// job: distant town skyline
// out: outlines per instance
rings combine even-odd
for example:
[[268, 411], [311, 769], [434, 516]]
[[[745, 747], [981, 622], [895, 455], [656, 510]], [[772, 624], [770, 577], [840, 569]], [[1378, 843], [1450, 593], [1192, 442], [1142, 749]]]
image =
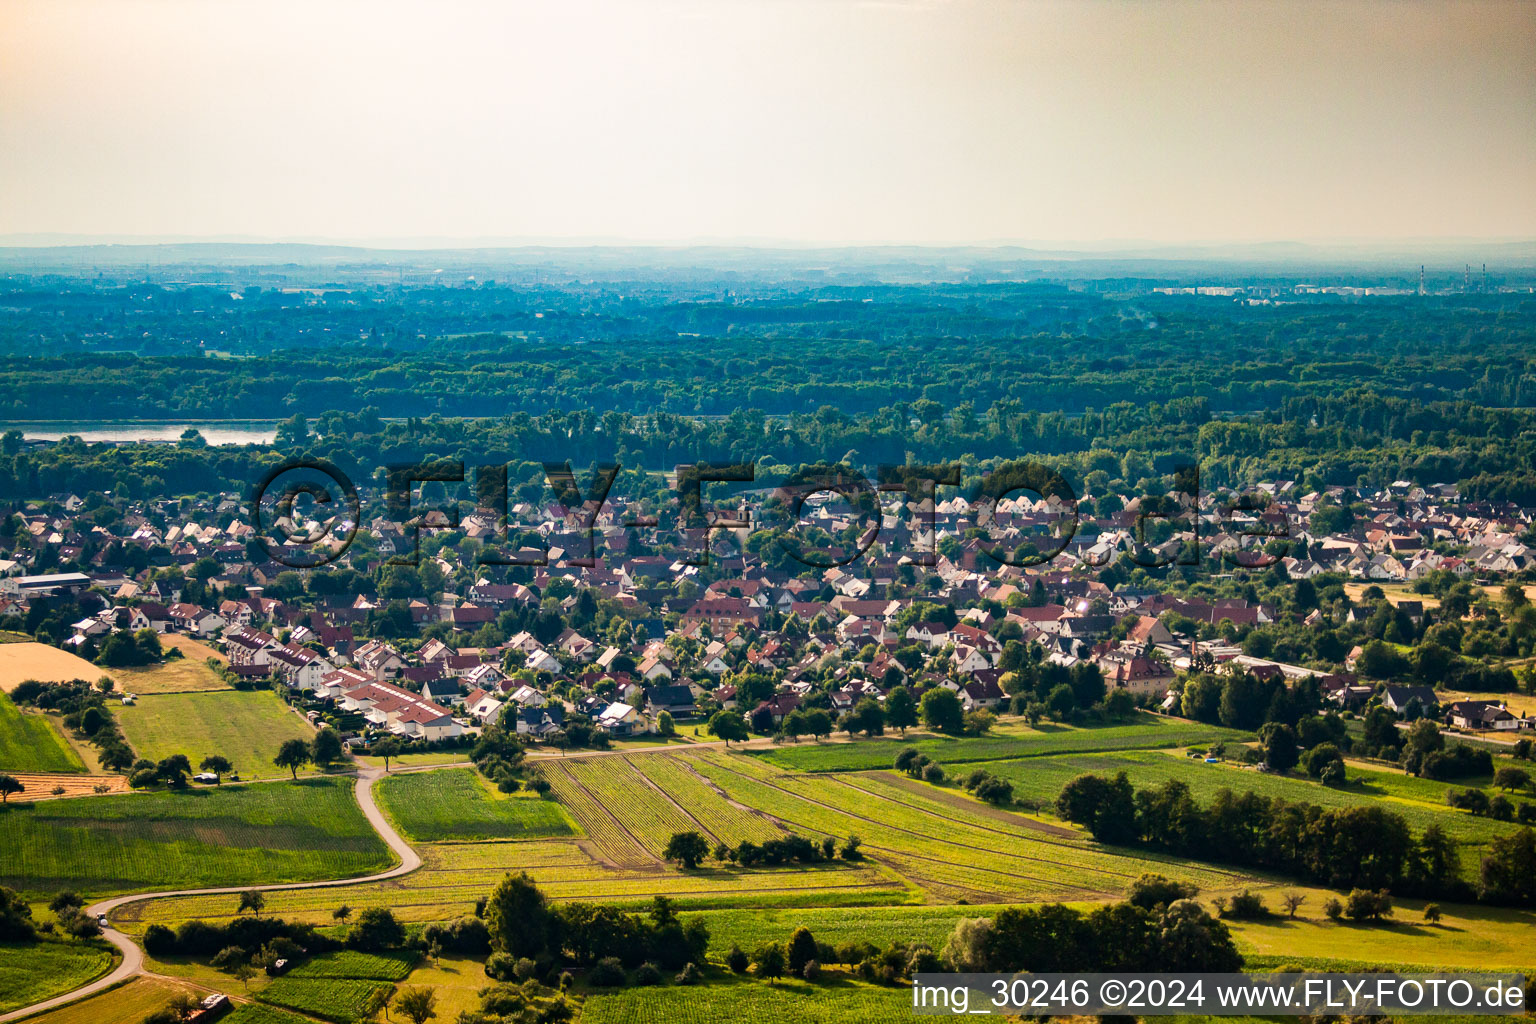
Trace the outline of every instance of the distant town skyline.
[[356, 244], [650, 243], [1136, 246], [1536, 238], [1536, 4], [1515, 0], [1273, 0], [1129, 4], [1106, 0], [584, 0], [567, 3], [189, 3], [182, 0], [14, 0], [0, 7], [0, 241], [205, 238], [337, 241]]

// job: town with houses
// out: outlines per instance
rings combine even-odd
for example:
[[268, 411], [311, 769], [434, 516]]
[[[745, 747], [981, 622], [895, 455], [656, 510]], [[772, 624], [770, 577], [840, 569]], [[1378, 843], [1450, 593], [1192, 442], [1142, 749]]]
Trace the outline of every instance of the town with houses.
[[[1397, 483], [1373, 493], [1307, 493], [1284, 481], [1266, 485], [1237, 513], [1207, 495], [1161, 543], [1139, 541], [1146, 516], [1135, 499], [1091, 529], [1061, 530], [1067, 510], [1058, 499], [1003, 499], [987, 534], [976, 529], [978, 510], [960, 496], [889, 508], [861, 554], [826, 568], [772, 567], [744, 552], [750, 529], [714, 531], [708, 559], [635, 551], [624, 501], [612, 499], [586, 524], [573, 509], [518, 505], [511, 514], [540, 524], [545, 548], [518, 552], [536, 565], [509, 569], [479, 565], [460, 541], [494, 537], [499, 526], [485, 509], [466, 516], [456, 531], [422, 529], [448, 538], [421, 561], [442, 584], [431, 592], [394, 595], [387, 559], [421, 541], [381, 516], [359, 525], [371, 542], [321, 570], [250, 559], [255, 532], [238, 497], [127, 508], [108, 528], [88, 514], [101, 506], [71, 494], [28, 506], [0, 550], [0, 620], [38, 623], [51, 601], [72, 599], [85, 614], [52, 642], [90, 658], [114, 631], [149, 629], [199, 638], [225, 654], [228, 672], [249, 685], [279, 684], [354, 726], [344, 733], [355, 747], [383, 734], [428, 744], [457, 741], [498, 720], [532, 743], [564, 736], [575, 719], [609, 739], [645, 735], [722, 710], [737, 712], [760, 734], [774, 734], [796, 710], [826, 709], [834, 722], [868, 697], [879, 703], [898, 684], [917, 696], [936, 686], [954, 691], [965, 711], [1023, 712], [1006, 685], [1005, 647], [1016, 640], [1040, 663], [1096, 668], [1108, 693], [1123, 692], [1137, 707], [1179, 713], [1178, 678], [1196, 668], [1246, 672], [1255, 678], [1312, 679], [1338, 708], [1439, 706], [1433, 688], [1360, 677], [1358, 644], [1331, 665], [1296, 665], [1246, 652], [1243, 637], [1290, 615], [1313, 627], [1340, 613], [1336, 608], [1281, 611], [1265, 600], [1205, 594], [1240, 568], [1283, 581], [1340, 580], [1399, 589], [1395, 610], [1419, 623], [1426, 609], [1414, 586], [1430, 578], [1493, 584], [1536, 570], [1531, 508], [1460, 501], [1454, 487]], [[1470, 731], [1523, 729], [1536, 724], [1492, 699], [1451, 702], [1439, 710], [1447, 726]], [[345, 568], [386, 579], [381, 592], [328, 596], [303, 586], [307, 576]], [[1048, 561], [1010, 566], [991, 556], [1042, 532], [1072, 535]], [[804, 516], [832, 537], [859, 535], [858, 520], [813, 497]], [[1199, 567], [1158, 581], [1157, 566], [1186, 562], [1197, 528]], [[1341, 612], [1347, 622], [1370, 613], [1369, 591]], [[137, 548], [139, 571], [117, 570]], [[1358, 512], [1339, 529], [1345, 502]]]

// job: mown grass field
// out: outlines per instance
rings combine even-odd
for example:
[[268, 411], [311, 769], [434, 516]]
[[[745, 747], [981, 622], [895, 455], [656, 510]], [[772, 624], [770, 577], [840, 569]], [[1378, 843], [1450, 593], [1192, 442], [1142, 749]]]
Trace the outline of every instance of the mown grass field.
[[[1272, 892], [1295, 891], [1308, 897], [1295, 921], [1279, 915], [1259, 921], [1229, 922], [1240, 949], [1257, 963], [1291, 962], [1290, 958], [1343, 958], [1370, 963], [1408, 965], [1427, 970], [1443, 967], [1461, 970], [1503, 970], [1536, 971], [1536, 913], [1526, 910], [1441, 903], [1443, 918], [1437, 925], [1426, 924], [1422, 918], [1424, 900], [1396, 899], [1392, 923], [1372, 925], [1328, 921], [1321, 908], [1333, 892], [1301, 887], [1277, 888]], [[1279, 909], [1277, 897], [1267, 899], [1272, 909]]]
[[90, 896], [156, 888], [210, 887], [342, 877], [382, 869], [391, 861], [386, 847], [369, 826], [354, 798], [350, 780], [313, 779], [290, 782], [51, 801], [0, 813], [0, 884], [31, 894], [73, 889]]
[[372, 992], [380, 988], [393, 988], [389, 983], [372, 980], [331, 978], [313, 979], [286, 976], [277, 979], [259, 993], [258, 998], [261, 1002], [294, 1010], [338, 1024], [350, 1024], [363, 1019], [363, 1011]]
[[120, 958], [115, 948], [104, 942], [44, 941], [30, 944], [0, 944], [0, 1014], [73, 990], [109, 972]]
[[[452, 764], [471, 764], [468, 751], [435, 751], [437, 752], [409, 753], [390, 758], [389, 769], [394, 770], [410, 767], [419, 767]], [[368, 766], [385, 768], [384, 759], [357, 755], [356, 760], [360, 763]]]
[[378, 801], [402, 835], [414, 842], [425, 842], [544, 838], [572, 835], [575, 827], [558, 803], [530, 793], [502, 794], [474, 769], [455, 769], [388, 776], [375, 788]]
[[865, 1024], [872, 1021], [912, 1021], [911, 990], [905, 986], [887, 987], [840, 979], [813, 985], [802, 981], [782, 980], [770, 985], [765, 982], [729, 976], [709, 979], [706, 987], [697, 988], [672, 986], [630, 989], [588, 996], [583, 1006], [581, 1024], [713, 1024], [720, 1021], [760, 1024]]
[[480, 960], [444, 955], [435, 963], [424, 960], [402, 984], [402, 988], [426, 987], [432, 989], [437, 997], [437, 1020], [445, 1022], [457, 1021], [460, 1013], [479, 1010], [481, 1003], [479, 992], [490, 983], [483, 970], [483, 964]]
[[7, 696], [0, 694], [0, 770], [45, 773], [83, 772], [86, 766], [60, 732], [56, 723], [47, 716], [39, 714], [25, 714], [13, 704]]
[[1246, 734], [1233, 730], [1144, 714], [1133, 724], [1081, 727], [1042, 723], [1034, 728], [1010, 722], [983, 737], [947, 737], [927, 734], [909, 739], [889, 738], [841, 743], [802, 743], [753, 752], [765, 761], [790, 771], [837, 772], [890, 767], [898, 751], [911, 746], [939, 763], [961, 763], [1071, 753], [1178, 746], [1244, 738]]
[[167, 1005], [175, 993], [188, 990], [186, 986], [165, 979], [150, 977], [138, 977], [122, 985], [80, 1001], [27, 1019], [28, 1024], [135, 1024], [151, 1013]]
[[195, 768], [204, 757], [218, 753], [229, 759], [244, 780], [286, 777], [290, 771], [276, 767], [271, 761], [284, 741], [295, 738], [310, 741], [315, 731], [270, 691], [229, 691], [206, 693], [159, 694], [141, 697], [137, 704], [114, 709], [126, 737], [137, 754], [155, 761], [179, 753], [187, 754]]
[[28, 678], [44, 682], [63, 682], [80, 678], [93, 683], [105, 674], [101, 668], [75, 655], [51, 646], [33, 641], [0, 644], [0, 692], [9, 692]]
[[212, 670], [206, 662], [208, 656], [224, 660], [214, 649], [192, 638], [176, 634], [165, 634], [160, 637], [163, 647], [180, 649], [184, 657], [170, 659], [159, 665], [139, 668], [117, 668], [104, 671], [117, 683], [117, 692], [143, 695], [197, 691], [228, 690], [234, 689], [222, 676]]

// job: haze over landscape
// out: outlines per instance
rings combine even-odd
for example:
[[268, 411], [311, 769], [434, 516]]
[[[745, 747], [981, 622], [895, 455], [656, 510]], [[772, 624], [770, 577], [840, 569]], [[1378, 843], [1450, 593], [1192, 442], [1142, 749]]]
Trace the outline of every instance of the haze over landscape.
[[354, 3], [13, 0], [0, 10], [0, 234], [25, 243], [83, 239], [246, 238], [453, 246], [488, 242], [1073, 243], [1532, 238], [1536, 233], [1535, 5], [1519, 0], [1168, 2], [957, 0], [583, 0], [571, 3]]
[[896, 1024], [923, 1010], [1096, 1021], [1377, 1021], [1476, 1024], [1536, 998], [1536, 0], [0, 0], [0, 1024]]

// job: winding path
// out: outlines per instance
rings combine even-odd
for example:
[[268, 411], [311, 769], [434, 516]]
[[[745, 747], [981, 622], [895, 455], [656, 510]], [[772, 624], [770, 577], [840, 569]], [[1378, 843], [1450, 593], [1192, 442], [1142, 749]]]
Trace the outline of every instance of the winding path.
[[[387, 880], [413, 872], [421, 866], [422, 858], [391, 826], [374, 799], [373, 786], [386, 772], [378, 767], [359, 765], [356, 798], [367, 820], [401, 862], [387, 871], [358, 877], [282, 884], [171, 890], [123, 895], [104, 900], [85, 908], [86, 913], [99, 917], [127, 904], [166, 897], [235, 894], [251, 891], [275, 891], [326, 888]], [[122, 961], [112, 972], [77, 989], [1, 1015], [0, 1024], [21, 1020], [80, 1000], [107, 990], [135, 976], [145, 973], [143, 951], [131, 938], [109, 925], [103, 928], [102, 936], [122, 952]], [[719, 740], [675, 746], [671, 744], [623, 750], [585, 751], [575, 757], [607, 756], [730, 746]], [[468, 767], [463, 761], [422, 766], [400, 767], [397, 773], [428, 771]], [[749, 740], [732, 749], [762, 745]], [[530, 760], [542, 759], [540, 755], [533, 755]]]
[[[421, 857], [390, 825], [374, 799], [373, 788], [376, 781], [385, 774], [380, 768], [360, 768], [355, 792], [366, 819], [401, 862], [389, 870], [360, 877], [282, 884], [173, 890], [117, 896], [92, 905], [84, 911], [93, 916], [103, 915], [127, 904], [164, 897], [233, 894], [249, 891], [274, 891], [323, 888], [381, 881], [405, 875], [421, 867]], [[103, 937], [121, 951], [123, 960], [111, 973], [84, 986], [44, 1001], [1, 1015], [0, 1024], [23, 1019], [79, 1000], [106, 990], [144, 972], [144, 953], [133, 940], [112, 926], [103, 928]]]

